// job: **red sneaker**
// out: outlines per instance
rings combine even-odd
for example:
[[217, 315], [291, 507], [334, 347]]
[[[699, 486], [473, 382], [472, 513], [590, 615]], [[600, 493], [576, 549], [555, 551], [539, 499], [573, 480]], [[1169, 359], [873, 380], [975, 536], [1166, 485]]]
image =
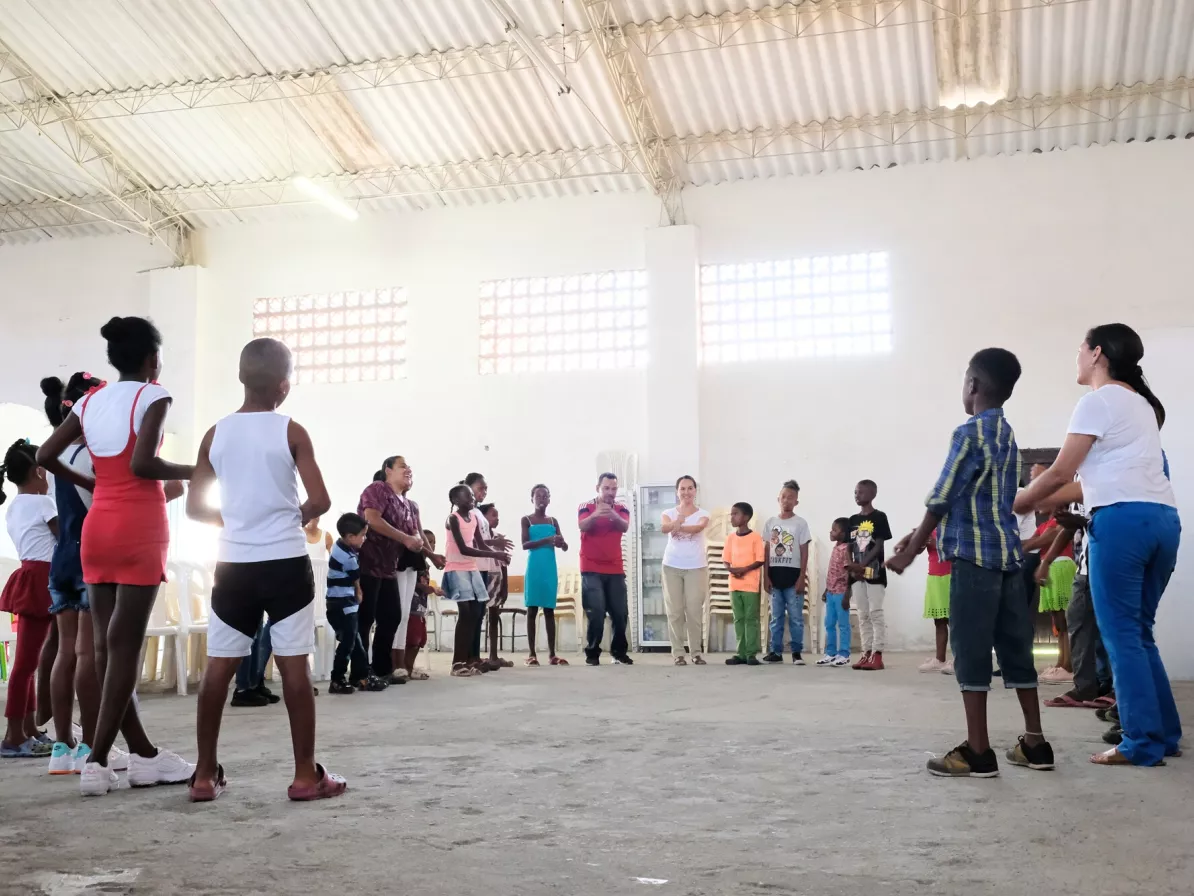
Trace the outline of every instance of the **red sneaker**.
[[859, 660], [851, 667], [855, 670], [866, 670], [869, 666], [871, 659], [871, 652], [868, 651], [863, 653]]
[[885, 669], [881, 651], [877, 651], [872, 654], [868, 664], [863, 669], [867, 671], [877, 671]]

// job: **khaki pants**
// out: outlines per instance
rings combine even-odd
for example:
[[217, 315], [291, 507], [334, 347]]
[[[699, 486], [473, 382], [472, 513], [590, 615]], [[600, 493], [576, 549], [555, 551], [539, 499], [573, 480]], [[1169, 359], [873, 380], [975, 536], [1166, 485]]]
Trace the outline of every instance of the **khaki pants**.
[[852, 586], [852, 599], [858, 615], [860, 640], [863, 652], [883, 652], [886, 633], [884, 611], [885, 586], [859, 581]]
[[708, 581], [706, 568], [694, 569], [679, 569], [663, 566], [663, 584], [669, 635], [673, 657], [684, 656], [685, 633], [687, 637], [690, 652], [694, 657], [702, 653], [702, 638], [703, 618]]

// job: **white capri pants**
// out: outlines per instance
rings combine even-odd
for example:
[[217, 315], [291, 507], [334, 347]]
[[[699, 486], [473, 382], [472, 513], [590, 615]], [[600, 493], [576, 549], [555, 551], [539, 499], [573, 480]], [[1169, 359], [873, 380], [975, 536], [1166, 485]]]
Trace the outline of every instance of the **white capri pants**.
[[394, 639], [393, 649], [405, 650], [408, 626], [413, 599], [417, 583], [418, 570], [401, 570], [397, 574], [397, 582], [399, 594], [401, 620]]

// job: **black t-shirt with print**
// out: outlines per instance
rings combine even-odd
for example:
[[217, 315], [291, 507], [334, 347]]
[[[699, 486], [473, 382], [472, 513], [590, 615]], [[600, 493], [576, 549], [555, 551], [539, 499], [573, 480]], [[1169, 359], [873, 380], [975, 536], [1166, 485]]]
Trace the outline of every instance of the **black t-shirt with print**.
[[[851, 558], [853, 563], [860, 563], [863, 555], [868, 550], [873, 539], [884, 542], [891, 540], [892, 535], [886, 514], [878, 510], [874, 510], [869, 514], [855, 514], [849, 518]], [[884, 565], [885, 557], [884, 547], [881, 545], [876, 557], [870, 564], [871, 575], [864, 581], [883, 586], [887, 586], [887, 577]]]

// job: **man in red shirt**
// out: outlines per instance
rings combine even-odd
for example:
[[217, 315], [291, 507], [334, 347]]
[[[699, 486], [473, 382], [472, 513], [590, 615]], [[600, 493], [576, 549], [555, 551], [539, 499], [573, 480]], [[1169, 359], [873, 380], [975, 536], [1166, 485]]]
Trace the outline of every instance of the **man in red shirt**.
[[580, 565], [582, 576], [582, 603], [587, 618], [586, 663], [593, 666], [599, 665], [606, 614], [610, 617], [613, 629], [610, 650], [615, 664], [631, 665], [626, 634], [628, 614], [627, 590], [622, 553], [622, 539], [629, 527], [630, 511], [617, 501], [618, 479], [613, 473], [603, 473], [599, 478], [596, 499], [581, 505], [578, 511], [578, 521], [581, 534]]

